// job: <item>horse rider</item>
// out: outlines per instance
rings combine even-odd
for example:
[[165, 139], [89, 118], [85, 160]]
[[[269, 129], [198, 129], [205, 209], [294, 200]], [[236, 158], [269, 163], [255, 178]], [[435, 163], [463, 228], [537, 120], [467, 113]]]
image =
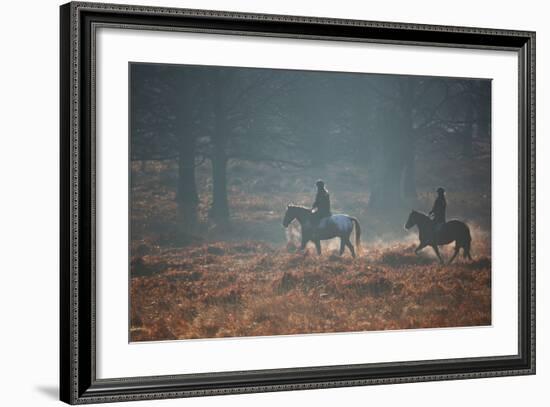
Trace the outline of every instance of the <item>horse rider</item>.
[[312, 219], [315, 227], [317, 228], [319, 225], [321, 220], [326, 217], [330, 217], [332, 215], [331, 212], [330, 196], [325, 186], [325, 182], [319, 179], [316, 183], [317, 191], [316, 195], [315, 200], [312, 207]]
[[431, 211], [429, 213], [433, 220], [435, 236], [437, 240], [439, 234], [446, 222], [446, 207], [447, 205], [445, 196], [445, 192], [444, 188], [440, 187], [436, 190], [438, 195], [435, 201]]

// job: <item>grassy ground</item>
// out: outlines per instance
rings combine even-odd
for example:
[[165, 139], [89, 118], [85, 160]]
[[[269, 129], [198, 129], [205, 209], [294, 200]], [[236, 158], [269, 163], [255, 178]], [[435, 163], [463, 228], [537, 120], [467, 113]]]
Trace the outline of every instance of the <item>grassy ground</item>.
[[[429, 253], [417, 257], [413, 251], [414, 245], [401, 244], [371, 247], [358, 258], [340, 257], [330, 252], [318, 258], [311, 249], [305, 254], [290, 253], [263, 243], [242, 242], [209, 244], [177, 249], [157, 249], [132, 263], [131, 296], [131, 337], [132, 341], [309, 333], [487, 325], [491, 323], [491, 284], [490, 261], [487, 256], [477, 256], [475, 261], [466, 263], [461, 260], [450, 266], [440, 266]], [[481, 251], [482, 247], [474, 246], [474, 250]]]

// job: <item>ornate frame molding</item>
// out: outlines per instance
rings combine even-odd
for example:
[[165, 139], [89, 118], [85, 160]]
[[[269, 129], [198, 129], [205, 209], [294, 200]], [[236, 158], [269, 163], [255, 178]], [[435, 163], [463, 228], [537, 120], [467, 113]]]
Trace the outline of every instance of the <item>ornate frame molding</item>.
[[[61, 115], [61, 160], [60, 329], [60, 365], [61, 401], [76, 404], [305, 389], [535, 374], [535, 32], [522, 31], [293, 16], [76, 2], [61, 6], [61, 57]], [[279, 37], [405, 44], [409, 45], [511, 50], [518, 51], [520, 104], [519, 109], [519, 184], [520, 221], [519, 246], [520, 250], [519, 275], [519, 355], [498, 357], [321, 367], [134, 378], [96, 379], [95, 342], [95, 29], [100, 26], [114, 26], [127, 29], [168, 30]]]

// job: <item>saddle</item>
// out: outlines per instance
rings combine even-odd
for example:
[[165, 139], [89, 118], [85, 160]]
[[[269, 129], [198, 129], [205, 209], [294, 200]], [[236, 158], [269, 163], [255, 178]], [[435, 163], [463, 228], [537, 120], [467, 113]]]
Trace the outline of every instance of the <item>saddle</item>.
[[433, 235], [435, 240], [438, 241], [440, 238], [442, 232], [447, 222], [439, 222], [437, 223], [433, 222]]
[[312, 220], [314, 229], [313, 230], [314, 235], [318, 234], [320, 230], [325, 229], [327, 228], [328, 224], [329, 221], [332, 215], [332, 214], [328, 216], [325, 216], [321, 218], [316, 217], [316, 212], [312, 212], [313, 216], [314, 215]]
[[319, 222], [317, 227], [318, 229], [322, 229], [327, 227], [331, 216], [327, 216], [329, 217], [323, 217]]

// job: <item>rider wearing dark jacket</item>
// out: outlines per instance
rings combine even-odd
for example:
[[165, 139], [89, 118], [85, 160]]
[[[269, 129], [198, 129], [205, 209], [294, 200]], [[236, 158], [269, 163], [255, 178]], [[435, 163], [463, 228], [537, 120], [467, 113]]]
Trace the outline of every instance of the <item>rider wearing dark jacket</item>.
[[446, 206], [445, 191], [441, 186], [437, 190], [438, 195], [435, 201], [432, 209], [429, 213], [430, 216], [432, 216], [435, 228], [436, 234], [440, 231], [442, 226], [446, 223]]
[[326, 190], [324, 182], [321, 180], [316, 181], [317, 191], [315, 199], [312, 208], [313, 218], [318, 224], [322, 218], [331, 216], [330, 200], [330, 196], [327, 190]]

